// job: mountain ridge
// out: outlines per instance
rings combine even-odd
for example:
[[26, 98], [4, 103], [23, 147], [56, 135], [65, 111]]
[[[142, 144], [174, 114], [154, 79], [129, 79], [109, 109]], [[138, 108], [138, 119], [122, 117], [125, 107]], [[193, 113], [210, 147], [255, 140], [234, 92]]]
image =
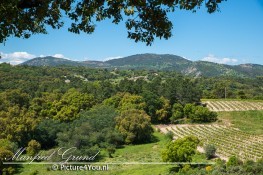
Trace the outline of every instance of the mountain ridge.
[[263, 65], [247, 63], [248, 64], [233, 65], [229, 65], [216, 63], [205, 61], [192, 61], [176, 55], [168, 54], [155, 54], [147, 53], [145, 54], [138, 54], [120, 58], [113, 59], [105, 61], [93, 61], [89, 60], [80, 62], [81, 61], [74, 61], [66, 59], [53, 57], [40, 57], [29, 60], [19, 65], [38, 66], [59, 66], [63, 65], [74, 66], [84, 66], [93, 68], [126, 69], [144, 69], [153, 70], [176, 71], [186, 75], [195, 76], [209, 76], [207, 77], [216, 76], [227, 76], [246, 77], [250, 77], [263, 76]]

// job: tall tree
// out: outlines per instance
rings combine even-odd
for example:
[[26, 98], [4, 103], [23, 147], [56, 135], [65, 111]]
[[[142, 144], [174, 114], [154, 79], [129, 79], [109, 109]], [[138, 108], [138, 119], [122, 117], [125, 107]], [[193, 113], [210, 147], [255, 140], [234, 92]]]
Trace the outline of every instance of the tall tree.
[[142, 143], [149, 142], [151, 139], [151, 135], [152, 137], [153, 130], [151, 126], [151, 118], [142, 110], [132, 109], [121, 112], [121, 115], [116, 118], [116, 127], [119, 132], [123, 135], [125, 142], [125, 143], [129, 144], [134, 143]]
[[57, 119], [63, 121], [69, 121], [74, 120], [77, 116], [78, 113], [82, 110], [90, 109], [95, 103], [94, 98], [92, 95], [81, 93], [77, 90], [73, 88], [67, 91], [58, 102], [56, 100], [53, 104], [53, 107], [50, 112], [54, 114], [54, 119]]

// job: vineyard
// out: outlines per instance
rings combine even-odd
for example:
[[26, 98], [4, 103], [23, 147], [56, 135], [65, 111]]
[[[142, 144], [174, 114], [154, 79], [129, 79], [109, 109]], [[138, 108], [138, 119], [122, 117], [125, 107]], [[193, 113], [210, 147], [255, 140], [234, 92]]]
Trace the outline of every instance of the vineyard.
[[235, 155], [242, 160], [252, 160], [256, 161], [263, 157], [263, 135], [256, 135], [248, 134], [239, 130], [235, 128], [222, 125], [214, 124], [210, 125], [158, 125], [156, 126], [161, 132], [166, 133], [170, 131], [174, 133], [174, 139], [181, 138], [186, 136], [193, 135], [197, 137], [201, 140], [204, 145], [211, 144], [215, 145], [217, 149], [216, 154], [220, 157], [224, 159], [228, 159], [231, 155]]
[[259, 102], [243, 101], [230, 101], [218, 100], [216, 101], [204, 101], [202, 102], [206, 103], [209, 110], [214, 111], [239, 111], [256, 110], [263, 110], [263, 102]]

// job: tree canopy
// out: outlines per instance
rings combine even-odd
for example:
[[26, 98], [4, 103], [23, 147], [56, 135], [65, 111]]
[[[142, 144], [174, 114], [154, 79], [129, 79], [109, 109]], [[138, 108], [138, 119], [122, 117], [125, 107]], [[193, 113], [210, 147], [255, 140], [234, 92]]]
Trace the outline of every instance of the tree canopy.
[[142, 110], [134, 109], [130, 109], [122, 112], [116, 119], [116, 129], [123, 135], [125, 143], [129, 144], [134, 143], [145, 143], [151, 141], [153, 130], [151, 126], [151, 118]]
[[93, 33], [96, 27], [96, 23], [104, 20], [109, 19], [115, 24], [117, 24], [124, 20], [128, 31], [128, 38], [135, 40], [135, 42], [141, 41], [146, 43], [147, 45], [151, 45], [155, 37], [169, 39], [172, 35], [171, 31], [173, 27], [172, 23], [168, 17], [168, 12], [173, 12], [178, 9], [188, 10], [194, 12], [204, 4], [209, 14], [219, 10], [218, 4], [226, 0], [129, 0], [131, 1], [123, 0], [50, 0], [2, 0], [0, 3], [0, 43], [5, 42], [7, 38], [13, 36], [18, 37], [29, 38], [31, 35], [40, 33], [45, 34], [47, 33], [47, 28], [50, 27], [54, 29], [58, 29], [62, 27], [64, 23], [63, 18], [67, 18], [71, 21], [71, 25], [68, 29], [68, 31], [78, 34], [82, 32], [89, 34]]
[[166, 148], [162, 153], [162, 158], [164, 162], [190, 162], [192, 159], [192, 157], [195, 153], [196, 148], [200, 141], [194, 136], [186, 136], [188, 137], [181, 138], [174, 141], [172, 141], [168, 144]]

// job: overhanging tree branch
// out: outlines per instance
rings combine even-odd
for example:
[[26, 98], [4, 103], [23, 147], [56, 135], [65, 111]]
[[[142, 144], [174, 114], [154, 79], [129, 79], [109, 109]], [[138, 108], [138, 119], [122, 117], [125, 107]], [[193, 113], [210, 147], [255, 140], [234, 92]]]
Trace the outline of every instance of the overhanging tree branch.
[[71, 25], [68, 29], [69, 32], [78, 33], [83, 32], [90, 34], [94, 32], [95, 28], [94, 22], [97, 22], [109, 19], [115, 24], [117, 24], [123, 20], [126, 15], [126, 27], [128, 31], [128, 38], [132, 39], [136, 42], [145, 42], [147, 45], [151, 45], [156, 37], [161, 38], [168, 39], [173, 35], [171, 33], [173, 26], [167, 15], [169, 12], [173, 12], [177, 9], [184, 10], [188, 10], [194, 12], [204, 4], [209, 14], [219, 10], [218, 6], [223, 0], [2, 0], [0, 3], [0, 43], [4, 42], [11, 36], [27, 38], [34, 34], [43, 33], [43, 34], [47, 33], [45, 29], [49, 26], [55, 29], [60, 29], [63, 25], [63, 21], [62, 14], [71, 20]]

